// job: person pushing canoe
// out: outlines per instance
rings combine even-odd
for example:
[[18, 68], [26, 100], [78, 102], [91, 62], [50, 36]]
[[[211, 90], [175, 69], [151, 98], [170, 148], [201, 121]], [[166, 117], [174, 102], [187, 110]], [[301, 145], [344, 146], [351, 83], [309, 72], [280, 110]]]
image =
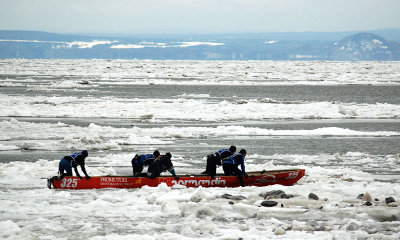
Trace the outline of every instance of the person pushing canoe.
[[156, 150], [152, 153], [154, 154], [144, 154], [140, 155], [136, 154], [134, 158], [131, 161], [133, 171], [133, 175], [136, 177], [140, 175], [143, 170], [144, 165], [145, 166], [148, 166], [156, 159], [160, 156], [160, 152], [157, 150]]
[[177, 181], [179, 178], [176, 174], [171, 160], [172, 156], [170, 152], [168, 152], [164, 155], [159, 156], [159, 157], [155, 160], [151, 163], [148, 169], [147, 176], [152, 179], [159, 177], [161, 173], [165, 171], [169, 171]]
[[59, 165], [58, 177], [53, 177], [48, 179], [48, 187], [51, 188], [51, 183], [52, 183], [54, 179], [59, 180], [63, 179], [63, 177], [69, 176], [73, 176], [72, 169], [73, 168], [77, 177], [81, 180], [82, 178], [79, 173], [77, 166], [81, 166], [81, 169], [85, 176], [86, 180], [90, 180], [91, 178], [87, 173], [85, 167], [85, 160], [88, 155], [88, 151], [86, 150], [82, 150], [84, 151], [74, 153], [68, 156], [65, 156], [60, 160]]
[[226, 158], [234, 154], [236, 150], [236, 146], [232, 146], [228, 149], [221, 149], [218, 151], [214, 153], [207, 155], [207, 161], [206, 170], [203, 172], [201, 173], [204, 174], [211, 175], [211, 179], [214, 179], [216, 172], [217, 165], [220, 166], [222, 165], [222, 159]]
[[[222, 160], [223, 164], [223, 170], [225, 175], [228, 176], [237, 176], [240, 181], [242, 187], [246, 186], [245, 185], [243, 177], [243, 175], [247, 178], [248, 176], [245, 171], [244, 159], [247, 154], [246, 150], [245, 149], [241, 149], [238, 154], [235, 154], [229, 157]], [[241, 170], [238, 169], [239, 164], [241, 166]]]
[[82, 179], [78, 171], [77, 166], [81, 166], [81, 169], [85, 176], [88, 181], [91, 177], [87, 174], [85, 167], [85, 160], [88, 155], [88, 151], [86, 150], [81, 151], [83, 152], [76, 152], [69, 156], [64, 156], [60, 161], [59, 165], [58, 180], [63, 178], [65, 176], [73, 176], [72, 172], [72, 168], [73, 168], [77, 176], [81, 179]]

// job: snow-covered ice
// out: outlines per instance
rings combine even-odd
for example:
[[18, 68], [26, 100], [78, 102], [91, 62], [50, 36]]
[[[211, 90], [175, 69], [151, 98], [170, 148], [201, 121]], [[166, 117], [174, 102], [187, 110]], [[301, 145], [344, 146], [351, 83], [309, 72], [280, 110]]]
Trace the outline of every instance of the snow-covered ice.
[[[336, 62], [224, 61], [48, 60], [0, 59], [0, 239], [275, 239], [400, 239], [400, 223], [399, 150], [400, 144], [400, 102], [399, 98], [400, 62]], [[246, 168], [250, 172], [265, 169], [304, 168], [307, 174], [294, 186], [281, 186], [230, 188], [192, 188], [159, 186], [136, 189], [72, 190], [47, 189], [46, 178], [56, 174], [60, 157], [87, 148], [90, 156], [86, 159], [88, 175], [131, 174], [130, 161], [134, 155], [159, 149], [163, 152], [171, 151], [177, 173], [199, 173], [205, 169], [205, 155], [232, 144], [247, 149]], [[274, 190], [284, 191], [289, 198], [276, 196], [262, 197]], [[277, 201], [276, 207], [262, 207], [264, 200]], [[310, 192], [318, 196], [318, 200], [309, 198]], [[238, 198], [228, 199], [223, 194], [229, 194]], [[390, 196], [396, 201], [388, 202]]]

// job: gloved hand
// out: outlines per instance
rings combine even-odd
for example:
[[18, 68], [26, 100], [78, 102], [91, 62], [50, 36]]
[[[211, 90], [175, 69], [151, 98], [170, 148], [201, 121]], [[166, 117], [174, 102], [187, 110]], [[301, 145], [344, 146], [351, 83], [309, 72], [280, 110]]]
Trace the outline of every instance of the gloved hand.
[[90, 176], [86, 176], [86, 180], [90, 180], [92, 178]]
[[80, 180], [84, 179], [80, 176], [78, 176]]
[[246, 174], [244, 174], [245, 178], [246, 178], [250, 177]]
[[174, 176], [175, 180], [179, 180], [179, 177], [178, 176]]

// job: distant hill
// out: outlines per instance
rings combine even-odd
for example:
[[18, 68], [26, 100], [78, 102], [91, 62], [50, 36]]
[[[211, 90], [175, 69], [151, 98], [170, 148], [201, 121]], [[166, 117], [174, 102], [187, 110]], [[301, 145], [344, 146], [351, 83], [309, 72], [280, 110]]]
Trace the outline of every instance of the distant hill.
[[[0, 31], [0, 58], [77, 59], [90, 59], [94, 58], [107, 59], [138, 59], [221, 60], [352, 60], [400, 60], [400, 41], [389, 41], [379, 35], [371, 33], [346, 33], [342, 32], [334, 33], [270, 33], [248, 34], [206, 35], [148, 35], [114, 36], [61, 34], [32, 31]], [[386, 30], [381, 32], [396, 38], [397, 31]]]
[[387, 41], [386, 39], [375, 34], [367, 33], [360, 33], [345, 38], [338, 42], [334, 44], [335, 50], [332, 57], [335, 59], [352, 60], [398, 60], [399, 58], [400, 51], [399, 43]]

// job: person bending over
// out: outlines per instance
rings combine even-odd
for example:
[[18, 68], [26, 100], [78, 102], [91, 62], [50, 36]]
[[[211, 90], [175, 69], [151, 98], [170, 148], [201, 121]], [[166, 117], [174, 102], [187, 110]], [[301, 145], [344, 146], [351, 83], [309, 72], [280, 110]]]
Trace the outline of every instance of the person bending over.
[[[248, 177], [245, 171], [245, 169], [244, 160], [246, 155], [246, 151], [245, 149], [241, 149], [238, 154], [235, 154], [227, 158], [223, 159], [223, 170], [225, 175], [230, 176], [237, 176], [239, 179], [242, 187], [246, 186], [245, 185], [243, 177], [243, 174], [246, 178]], [[241, 166], [241, 170], [238, 169], [239, 164]]]
[[160, 156], [160, 152], [157, 150], [156, 150], [152, 153], [154, 154], [146, 154], [138, 155], [136, 154], [134, 158], [131, 160], [133, 171], [133, 175], [136, 177], [140, 175], [143, 170], [144, 166], [148, 166], [156, 159]]
[[201, 174], [204, 174], [211, 175], [211, 179], [214, 179], [216, 172], [217, 165], [220, 166], [222, 165], [221, 160], [230, 156], [234, 154], [236, 150], [236, 146], [232, 146], [228, 149], [222, 149], [214, 153], [207, 155], [207, 161], [206, 170]]
[[179, 178], [176, 174], [171, 160], [172, 156], [170, 152], [168, 152], [164, 155], [160, 156], [150, 164], [148, 169], [147, 176], [152, 179], [159, 177], [162, 172], [168, 171], [174, 176], [175, 180], [178, 180]]
[[81, 169], [85, 176], [88, 181], [92, 178], [87, 174], [85, 167], [85, 159], [88, 155], [88, 151], [86, 150], [81, 151], [83, 152], [76, 152], [69, 156], [66, 156], [62, 159], [61, 160], [59, 164], [59, 177], [57, 178], [61, 179], [65, 176], [72, 176], [72, 167], [79, 178], [80, 179], [82, 179], [78, 171], [77, 166], [81, 166]]

